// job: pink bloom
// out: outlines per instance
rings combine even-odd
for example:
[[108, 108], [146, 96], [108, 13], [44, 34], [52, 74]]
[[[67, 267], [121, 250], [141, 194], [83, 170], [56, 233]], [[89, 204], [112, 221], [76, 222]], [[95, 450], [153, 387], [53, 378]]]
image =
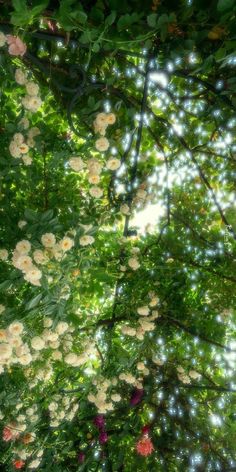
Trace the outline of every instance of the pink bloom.
[[142, 427], [142, 433], [144, 434], [148, 434], [150, 430], [150, 426], [148, 425], [144, 425], [146, 426]]
[[105, 425], [105, 420], [103, 415], [97, 415], [94, 419], [94, 425], [99, 429], [103, 429]]
[[16, 424], [13, 424], [13, 423], [4, 427], [3, 432], [3, 440], [7, 442], [15, 439], [19, 436], [19, 432], [15, 429]]
[[144, 392], [144, 391], [145, 390], [141, 389], [136, 388], [133, 392], [131, 397], [130, 404], [133, 406], [137, 405], [142, 399]]
[[3, 430], [3, 440], [7, 442], [11, 440], [12, 438], [13, 440], [13, 433], [11, 429], [12, 428], [7, 427], [6, 425]]
[[154, 447], [152, 442], [150, 438], [143, 436], [136, 444], [136, 449], [138, 453], [139, 454], [143, 456], [147, 456], [151, 454], [154, 450]]
[[100, 433], [99, 436], [99, 443], [101, 444], [105, 444], [108, 440], [108, 434], [104, 431]]
[[85, 460], [85, 456], [86, 458], [85, 453], [81, 452], [78, 454], [78, 459], [79, 463], [83, 463]]
[[19, 459], [18, 460], [14, 460], [13, 463], [13, 464], [16, 469], [20, 469], [24, 467], [25, 463], [23, 460]]
[[7, 42], [9, 46], [8, 51], [10, 55], [17, 56], [23, 56], [26, 52], [27, 48], [25, 43], [18, 37], [11, 35], [7, 35]]

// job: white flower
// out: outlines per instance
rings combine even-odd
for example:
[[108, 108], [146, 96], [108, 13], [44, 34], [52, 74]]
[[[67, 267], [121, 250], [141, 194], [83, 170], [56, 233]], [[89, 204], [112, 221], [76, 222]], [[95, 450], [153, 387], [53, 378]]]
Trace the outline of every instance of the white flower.
[[36, 136], [40, 135], [40, 129], [37, 127], [32, 127], [28, 132], [28, 137], [31, 139], [35, 137]]
[[100, 174], [102, 170], [102, 164], [97, 160], [99, 159], [92, 158], [90, 159], [89, 159], [87, 163], [87, 167], [89, 171], [89, 173], [94, 175], [96, 174]]
[[103, 190], [100, 188], [96, 186], [92, 187], [91, 187], [89, 191], [90, 195], [93, 197], [98, 198], [102, 197], [103, 193]]
[[69, 159], [69, 165], [74, 171], [78, 172], [82, 170], [85, 166], [85, 164], [81, 158], [79, 157], [73, 157]]
[[31, 468], [37, 468], [40, 464], [41, 460], [40, 462], [40, 459], [36, 459], [34, 460], [28, 464], [28, 467]]
[[28, 110], [34, 112], [38, 111], [42, 104], [42, 100], [37, 96], [33, 96], [27, 95], [22, 100], [22, 105]]
[[97, 174], [90, 174], [88, 179], [90, 184], [96, 185], [97, 184], [100, 182], [100, 176]]
[[5, 344], [0, 344], [0, 360], [5, 360], [10, 358], [12, 354], [12, 348], [9, 344], [3, 343]]
[[193, 370], [190, 370], [188, 374], [192, 379], [199, 379], [201, 376], [202, 375], [197, 372]]
[[108, 161], [107, 160], [106, 167], [110, 170], [114, 171], [116, 170], [120, 167], [121, 163], [121, 161], [119, 159], [111, 157]]
[[48, 328], [52, 326], [53, 322], [53, 320], [51, 318], [47, 317], [43, 320], [43, 326], [46, 328]]
[[15, 143], [16, 144], [19, 146], [19, 145], [23, 144], [24, 140], [24, 137], [22, 133], [15, 133], [13, 136], [13, 140]]
[[0, 314], [2, 314], [5, 310], [5, 306], [2, 304], [0, 304]]
[[74, 366], [76, 365], [78, 357], [75, 353], [70, 353], [66, 355], [64, 359], [67, 364]]
[[45, 345], [45, 343], [43, 339], [39, 336], [34, 336], [36, 337], [33, 337], [31, 341], [31, 345], [33, 349], [38, 351], [44, 349]]
[[24, 272], [28, 272], [33, 266], [32, 258], [30, 256], [26, 255], [21, 255], [17, 260], [15, 264], [16, 267]]
[[141, 189], [140, 188], [137, 192], [136, 196], [140, 199], [142, 200], [146, 198], [147, 194], [147, 192], [145, 190]]
[[59, 351], [54, 351], [52, 354], [52, 359], [55, 360], [61, 360], [62, 358], [62, 353]]
[[7, 39], [4, 33], [2, 32], [0, 32], [0, 47], [3, 47], [5, 44], [7, 40]]
[[121, 400], [121, 396], [118, 394], [112, 394], [111, 397], [112, 401], [117, 402], [119, 402]]
[[16, 249], [15, 247], [16, 251], [17, 251], [21, 254], [28, 254], [29, 250], [30, 252], [31, 246], [31, 245], [29, 241], [27, 240], [23, 240], [21, 241], [16, 244]]
[[64, 237], [59, 243], [59, 246], [61, 250], [65, 252], [71, 249], [74, 245], [74, 240], [68, 237]]
[[56, 332], [60, 335], [66, 332], [67, 331], [69, 326], [68, 323], [64, 322], [63, 323], [62, 321], [58, 323], [55, 330], [56, 330]]
[[9, 144], [9, 149], [11, 156], [15, 158], [19, 158], [21, 157], [21, 153], [18, 146], [15, 142], [16, 141], [11, 141], [10, 146]]
[[149, 305], [151, 307], [153, 307], [157, 305], [159, 301], [158, 297], [153, 297], [150, 302]]
[[137, 369], [142, 371], [145, 370], [145, 364], [142, 362], [138, 362], [137, 365]]
[[143, 307], [139, 307], [137, 310], [138, 314], [142, 316], [148, 316], [149, 314], [149, 310], [148, 306], [142, 306]]
[[28, 166], [32, 164], [32, 158], [28, 155], [24, 155], [23, 157], [22, 155], [22, 160], [25, 165]]
[[42, 243], [44, 247], [49, 248], [53, 247], [56, 243], [56, 239], [54, 234], [52, 233], [46, 233], [42, 235], [41, 240]]
[[20, 336], [18, 335], [22, 334], [24, 327], [22, 323], [17, 321], [14, 321], [9, 325], [8, 330], [9, 333], [14, 336]]
[[8, 259], [8, 251], [5, 249], [0, 249], [0, 260], [4, 261]]
[[99, 113], [96, 117], [95, 121], [98, 126], [106, 126], [107, 122], [107, 117], [106, 113]]
[[122, 204], [120, 207], [120, 212], [125, 215], [129, 215], [130, 213], [130, 209], [128, 205], [126, 204]]
[[22, 154], [27, 154], [27, 153], [29, 150], [29, 148], [27, 144], [25, 143], [23, 143], [19, 145], [19, 150], [21, 153]]
[[33, 253], [33, 257], [36, 263], [39, 264], [43, 264], [47, 262], [48, 260], [48, 258], [47, 258], [42, 250], [35, 250]]
[[81, 246], [86, 246], [91, 244], [94, 243], [95, 239], [92, 236], [88, 235], [83, 235], [80, 239], [79, 241]]
[[18, 227], [21, 229], [28, 223], [24, 220], [20, 220], [18, 223]]
[[29, 128], [29, 120], [25, 117], [24, 117], [19, 121], [18, 126], [21, 127], [25, 130]]
[[140, 266], [140, 264], [137, 258], [136, 258], [133, 257], [129, 259], [128, 262], [129, 267], [133, 269], [133, 270], [137, 270]]
[[20, 69], [16, 69], [15, 74], [15, 78], [16, 82], [20, 85], [25, 85], [25, 84], [27, 80], [26, 74]]
[[116, 117], [114, 113], [108, 113], [106, 116], [106, 121], [108, 125], [111, 125], [115, 123], [116, 121]]
[[35, 83], [31, 81], [30, 81], [26, 83], [26, 89], [27, 93], [31, 96], [37, 96], [39, 91], [39, 86]]
[[95, 145], [96, 149], [101, 152], [106, 151], [109, 147], [109, 142], [107, 138], [103, 137], [102, 137], [97, 140], [96, 139]]

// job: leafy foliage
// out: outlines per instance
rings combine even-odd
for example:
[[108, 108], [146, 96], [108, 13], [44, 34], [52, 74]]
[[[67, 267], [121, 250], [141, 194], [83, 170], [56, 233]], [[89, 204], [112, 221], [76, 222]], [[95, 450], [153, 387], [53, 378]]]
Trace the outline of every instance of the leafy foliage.
[[[115, 0], [90, 2], [14, 0], [3, 5], [1, 21], [1, 126], [0, 187], [1, 191], [0, 266], [1, 313], [0, 340], [0, 417], [2, 433], [0, 462], [2, 470], [11, 471], [17, 468], [59, 471], [198, 471], [235, 470], [235, 426], [234, 399], [236, 388], [233, 369], [235, 361], [235, 268], [236, 264], [235, 183], [235, 37], [235, 3], [229, 0], [180, 2], [164, 1], [143, 2]], [[138, 440], [151, 439], [154, 449], [146, 458], [137, 451]], [[27, 51], [13, 39], [13, 47], [4, 34], [16, 35], [27, 45]]]

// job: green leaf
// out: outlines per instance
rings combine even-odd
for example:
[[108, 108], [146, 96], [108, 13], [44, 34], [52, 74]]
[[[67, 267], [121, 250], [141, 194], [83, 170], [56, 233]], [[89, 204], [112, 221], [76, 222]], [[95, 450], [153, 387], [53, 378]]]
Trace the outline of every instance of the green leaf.
[[38, 304], [42, 297], [42, 293], [39, 294], [32, 299], [25, 305], [26, 310], [30, 310], [38, 305]]
[[112, 11], [110, 15], [105, 19], [105, 25], [111, 26], [114, 22], [116, 18], [116, 11]]
[[27, 12], [27, 7], [26, 0], [12, 0], [12, 4], [15, 10], [22, 13], [25, 9]]
[[147, 22], [148, 24], [151, 28], [155, 28], [157, 23], [157, 15], [156, 13], [152, 13], [154, 14], [150, 14], [147, 18]]
[[233, 0], [218, 0], [217, 6], [217, 10], [221, 12], [223, 12], [223, 11], [231, 9], [235, 4], [235, 1]]
[[80, 36], [79, 40], [81, 44], [87, 44], [91, 42], [91, 35], [89, 30], [87, 30]]
[[25, 218], [29, 221], [37, 221], [38, 219], [37, 213], [32, 210], [28, 209], [27, 208], [24, 212], [24, 214]]

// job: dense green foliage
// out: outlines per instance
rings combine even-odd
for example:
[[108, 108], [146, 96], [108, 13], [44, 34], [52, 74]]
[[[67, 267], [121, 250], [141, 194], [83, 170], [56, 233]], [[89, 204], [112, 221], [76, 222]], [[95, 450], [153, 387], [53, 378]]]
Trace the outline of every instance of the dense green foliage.
[[[235, 177], [236, 152], [235, 0], [220, 0], [207, 3], [200, 0], [129, 2], [121, 0], [74, 1], [13, 0], [1, 2], [0, 65], [1, 69], [0, 156], [0, 422], [1, 431], [0, 454], [1, 470], [10, 472], [16, 469], [61, 472], [71, 471], [158, 472], [236, 471], [235, 447], [236, 431], [235, 401], [236, 385], [234, 369], [236, 354], [235, 328], [236, 236]], [[154, 450], [145, 458], [137, 446], [142, 439], [152, 442]], [[21, 38], [18, 43], [8, 35]]]

